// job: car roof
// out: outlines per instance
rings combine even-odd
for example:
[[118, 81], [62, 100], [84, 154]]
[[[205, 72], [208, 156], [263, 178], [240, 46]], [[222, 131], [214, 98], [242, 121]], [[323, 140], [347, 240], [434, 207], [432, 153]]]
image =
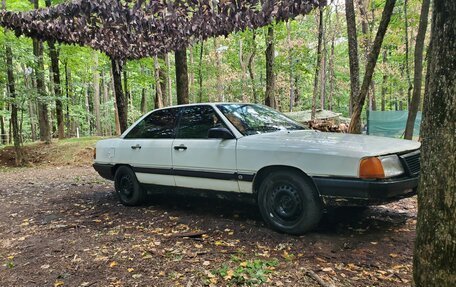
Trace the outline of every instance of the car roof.
[[185, 104], [169, 106], [152, 110], [148, 112], [156, 111], [164, 109], [177, 108], [187, 107], [203, 105], [207, 105], [214, 106], [222, 104], [227, 104], [246, 105], [258, 105], [260, 104], [253, 103], [235, 102], [207, 102], [203, 103], [197, 103]]

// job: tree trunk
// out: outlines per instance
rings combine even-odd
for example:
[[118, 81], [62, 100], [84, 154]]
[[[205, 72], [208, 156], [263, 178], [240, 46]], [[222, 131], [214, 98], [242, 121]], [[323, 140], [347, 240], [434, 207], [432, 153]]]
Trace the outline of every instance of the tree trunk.
[[102, 133], [100, 114], [100, 79], [98, 69], [98, 52], [94, 52], [94, 56], [93, 77], [93, 94], [94, 96], [93, 101], [93, 105], [95, 120], [96, 135], [100, 136]]
[[[31, 135], [31, 139], [32, 141], [36, 141], [37, 137], [36, 136], [36, 128], [35, 113], [36, 115], [34, 101], [31, 97], [28, 100], [27, 107], [29, 115], [29, 120]], [[25, 89], [30, 90], [34, 89], [33, 88], [33, 81], [30, 76], [29, 71], [30, 73], [30, 68], [27, 68], [25, 64], [21, 62], [21, 67], [23, 75], [24, 81], [24, 85]]]
[[276, 107], [275, 92], [275, 85], [274, 62], [275, 53], [274, 48], [274, 29], [271, 25], [267, 28], [266, 45], [266, 50], [265, 54], [266, 58], [266, 84], [265, 101], [265, 105], [269, 106], [273, 108], [278, 108]]
[[423, 119], [421, 127], [422, 146], [421, 151], [421, 169], [418, 196], [417, 234], [414, 252], [414, 280], [417, 287], [435, 286], [444, 287], [455, 286], [456, 278], [456, 191], [456, 133], [456, 100], [456, 1], [433, 0], [432, 12], [431, 46], [428, 52], [429, 57], [423, 108]]
[[164, 77], [165, 71], [160, 68], [159, 56], [155, 56], [154, 61], [154, 73], [156, 85], [156, 93], [155, 97], [154, 102], [155, 109], [164, 107], [163, 106], [163, 95], [165, 94], [166, 88], [166, 83]]
[[198, 71], [198, 101], [200, 104], [203, 100], [203, 81], [202, 68], [202, 64], [204, 49], [204, 43], [205, 42], [201, 41], [200, 46], [199, 56]]
[[[335, 74], [335, 47], [336, 33], [338, 33], [339, 21], [339, 17], [338, 8], [336, 4], [335, 6], [335, 23], [333, 26], [331, 22], [330, 22], [330, 27], [334, 26], [332, 33], [331, 38], [331, 47], [329, 63], [329, 70], [330, 68], [329, 75], [329, 88], [328, 109], [332, 111], [333, 107], [333, 103], [335, 94], [334, 89], [335, 91], [335, 83], [336, 79]], [[331, 17], [330, 15], [329, 20], [331, 21]]]
[[[358, 0], [358, 5], [361, 17], [361, 29], [363, 36], [362, 42], [364, 50], [364, 61], [367, 62], [371, 44], [371, 37], [370, 39], [371, 32], [368, 14], [367, 7], [369, 0]], [[368, 95], [369, 101], [368, 110], [376, 110], [375, 89], [375, 82], [372, 80], [369, 87]]]
[[297, 73], [295, 73], [295, 85], [294, 83], [295, 90], [294, 94], [295, 96], [295, 101], [294, 105], [297, 106], [300, 102], [300, 97], [299, 80], [299, 74]]
[[323, 111], [325, 109], [326, 99], [326, 69], [327, 63], [326, 65], [327, 52], [325, 34], [324, 30], [325, 30], [324, 26], [323, 25], [322, 42], [321, 60], [320, 79], [320, 107]]
[[294, 96], [294, 90], [295, 92], [294, 85], [294, 70], [292, 49], [291, 38], [290, 24], [290, 20], [289, 20], [284, 24], [286, 25], [287, 37], [288, 58], [289, 64], [289, 111], [291, 112], [293, 111], [294, 103], [295, 103]]
[[[0, 145], [6, 145], [7, 143], [6, 133], [5, 126], [4, 118], [0, 113]], [[4, 101], [0, 101], [0, 112], [4, 113]]]
[[248, 63], [248, 67], [249, 75], [251, 83], [252, 96], [254, 103], [258, 103], [258, 98], [255, 81], [254, 66], [254, 58], [256, 54], [256, 33], [254, 29], [252, 32], [252, 52], [250, 55]]
[[91, 119], [89, 94], [89, 84], [85, 84], [84, 95], [85, 104], [86, 116], [86, 121], [88, 128], [88, 133], [86, 134], [90, 135], [92, 134], [92, 130]]
[[409, 46], [409, 36], [408, 29], [409, 31], [408, 22], [408, 14], [407, 10], [408, 0], [404, 0], [404, 18], [405, 28], [404, 26], [405, 32], [405, 50], [406, 48], [405, 55], [405, 68], [407, 79], [408, 84], [407, 95], [407, 104], [409, 108], [411, 101], [411, 95], [413, 88], [410, 75], [409, 54], [410, 49]]
[[346, 18], [347, 24], [348, 46], [349, 59], [350, 73], [350, 87], [349, 114], [352, 115], [355, 104], [358, 102], [359, 88], [359, 68], [358, 49], [358, 45], [356, 27], [356, 19], [353, 0], [345, 0]]
[[396, 0], [386, 0], [385, 6], [383, 11], [382, 16], [376, 36], [370, 53], [367, 61], [365, 73], [363, 81], [357, 101], [357, 103], [354, 107], [354, 110], [351, 119], [349, 130], [350, 133], [361, 133], [361, 120], [360, 118], [365, 99], [369, 91], [369, 87], [372, 79], [376, 64], [381, 48], [384, 36], [388, 27], [394, 7]]
[[335, 54], [335, 38], [333, 34], [331, 41], [331, 46], [329, 62], [329, 89], [328, 108], [331, 112], [333, 108], [334, 87], [335, 85], [335, 66], [334, 62]]
[[[12, 142], [12, 123], [11, 118], [9, 122], [8, 133], [7, 141], [11, 146]], [[7, 111], [10, 112], [10, 105], [7, 105]]]
[[189, 103], [188, 80], [187, 63], [187, 56], [186, 49], [182, 49], [184, 50], [179, 50], [175, 51], [175, 58], [176, 80], [177, 105], [185, 104]]
[[[5, 129], [4, 120], [3, 116], [0, 116], [0, 144], [6, 145], [7, 140], [6, 138]], [[3, 110], [3, 107], [2, 108]]]
[[170, 62], [168, 53], [167, 52], [164, 56], [165, 61], [166, 65], [166, 72], [165, 76], [166, 80], [166, 97], [168, 101], [168, 105], [171, 106], [173, 105], [172, 85], [172, 78], [170, 75]]
[[[59, 55], [59, 53], [55, 47], [55, 42], [56, 41], [52, 40], [47, 41], [49, 48], [49, 56], [51, 60], [51, 72], [52, 76], [51, 77], [53, 81], [54, 90], [56, 105], [56, 114], [57, 122], [58, 138], [62, 140], [65, 136], [64, 126], [63, 109], [63, 105], [61, 97], [62, 95], [60, 83]], [[46, 7], [51, 7], [51, 0], [45, 0]]]
[[327, 100], [326, 97], [327, 97], [326, 92], [327, 94], [326, 88], [327, 88], [326, 84], [327, 78], [326, 80], [327, 74], [327, 49], [326, 32], [326, 28], [327, 30], [324, 18], [330, 18], [329, 9], [326, 9], [326, 16], [323, 15], [323, 20], [322, 18], [323, 23], [322, 30], [322, 44], [321, 59], [320, 80], [320, 106], [322, 110], [324, 110], [326, 105]]
[[241, 92], [240, 92], [242, 99], [243, 102], [247, 102], [247, 99], [245, 91], [245, 83], [246, 67], [247, 69], [244, 59], [243, 43], [242, 39], [240, 39], [239, 44], [239, 54], [238, 54], [240, 66], [241, 68], [241, 80], [240, 78], [241, 84]]
[[62, 95], [60, 83], [59, 55], [58, 51], [56, 50], [54, 41], [50, 40], [48, 43], [50, 52], [52, 76], [54, 89], [54, 93], [56, 98], [56, 116], [57, 120], [58, 138], [62, 140], [65, 136], [64, 123], [63, 108], [63, 104], [61, 99]]
[[163, 107], [171, 100], [171, 101], [168, 105], [172, 105], [172, 100], [170, 92], [169, 94], [170, 85], [168, 72], [164, 68], [168, 69], [167, 62], [166, 64], [167, 58], [166, 54], [161, 54], [154, 57], [154, 74], [156, 85], [158, 85], [155, 90], [154, 105], [156, 109], [158, 106]]
[[377, 103], [375, 89], [375, 82], [373, 78], [371, 81], [371, 84], [369, 88], [369, 93], [371, 102], [370, 107], [370, 108], [372, 111], [376, 111], [377, 109]]
[[147, 95], [146, 88], [142, 88], [141, 93], [141, 98], [140, 109], [142, 114], [145, 114], [147, 111]]
[[[35, 71], [36, 83], [38, 95], [38, 106], [40, 134], [40, 140], [45, 142], [47, 144], [51, 143], [51, 136], [49, 119], [48, 112], [48, 105], [46, 100], [46, 96], [44, 80], [44, 74], [43, 51], [43, 46], [42, 41], [37, 39], [33, 39], [33, 53], [35, 57]], [[39, 8], [39, 0], [34, 0], [34, 8], [37, 9]]]
[[[15, 153], [15, 163], [17, 167], [23, 165], [24, 161], [23, 155], [21, 147], [22, 141], [19, 130], [18, 117], [18, 105], [16, 101], [17, 95], [16, 95], [14, 74], [13, 67], [13, 56], [10, 44], [6, 38], [6, 51], [7, 77], [7, 84], [9, 95], [11, 99], [11, 123], [13, 136], [13, 140]], [[4, 9], [6, 7], [1, 7]]]
[[40, 140], [45, 142], [48, 145], [51, 141], [51, 136], [49, 118], [48, 111], [48, 107], [44, 83], [44, 74], [43, 51], [43, 46], [41, 40], [33, 39], [33, 51], [35, 56], [36, 66], [35, 72], [37, 92], [38, 92], [38, 115], [40, 131]]
[[[7, 140], [6, 137], [5, 130], [5, 126], [4, 117], [1, 115], [4, 113], [4, 109], [5, 105], [6, 102], [1, 94], [0, 95], [0, 145], [6, 145]], [[2, 4], [3, 8], [5, 5], [6, 7], [5, 0], [3, 0]]]
[[[115, 130], [115, 135], [119, 135], [121, 134], [121, 130], [119, 116], [117, 104], [117, 100], [115, 98], [113, 103], [114, 109]], [[115, 92], [115, 90], [114, 77], [112, 73], [112, 68], [110, 72], [111, 74], [111, 79], [110, 83], [111, 89], [114, 93], [114, 97], [116, 97]]]
[[314, 120], [316, 116], [316, 102], [319, 92], [319, 84], [320, 70], [322, 53], [323, 29], [323, 11], [321, 8], [319, 10], [318, 27], [319, 25], [318, 34], [317, 58], [314, 79], [313, 94], [312, 100], [311, 115], [311, 119]]
[[383, 61], [382, 59], [383, 67], [383, 79], [381, 93], [381, 111], [385, 111], [386, 107], [386, 100], [387, 86], [388, 78], [387, 69], [385, 68], [387, 64], [387, 56], [388, 54], [386, 49], [384, 47], [383, 54]]
[[109, 112], [107, 111], [111, 110], [107, 108], [107, 104], [110, 100], [110, 94], [109, 90], [110, 84], [109, 78], [107, 79], [106, 80], [107, 77], [104, 72], [104, 70], [102, 70], [101, 75], [103, 91], [103, 99], [104, 105], [103, 112], [103, 116], [105, 120], [102, 122], [106, 123], [104, 125], [103, 131], [104, 129], [104, 135], [111, 136], [112, 132], [111, 121], [105, 119], [110, 119]]
[[123, 89], [125, 97], [126, 101], [127, 99], [127, 104], [130, 99], [130, 96], [128, 84], [128, 74], [126, 68], [126, 62], [125, 60], [123, 67], [122, 73], [123, 75], [122, 80], [123, 78]]
[[420, 19], [416, 41], [415, 47], [414, 60], [415, 65], [414, 68], [414, 76], [413, 93], [411, 101], [409, 106], [409, 110], [404, 136], [405, 139], [412, 139], [413, 135], [414, 125], [417, 113], [419, 108], [420, 102], [422, 82], [423, 56], [424, 44], [427, 27], [428, 16], [429, 12], [430, 0], [423, 0]]
[[367, 0], [358, 0], [358, 7], [360, 12], [361, 20], [362, 41], [362, 45], [364, 49], [364, 60], [367, 61], [370, 48], [370, 40], [371, 42], [370, 35], [369, 22], [368, 17], [366, 3]]
[[67, 137], [69, 137], [71, 136], [70, 129], [70, 116], [69, 112], [70, 100], [70, 85], [71, 73], [69, 68], [68, 67], [68, 63], [66, 60], [64, 64], [65, 79], [65, 83], [66, 103], [66, 112], [65, 117], [66, 119]]
[[224, 102], [225, 100], [223, 92], [223, 86], [222, 79], [220, 75], [222, 67], [221, 66], [221, 61], [218, 49], [217, 38], [215, 37], [213, 38], [214, 44], [215, 53], [216, 61], [216, 79], [217, 81], [216, 86], [217, 94], [217, 98], [219, 102]]
[[[193, 47], [190, 48], [189, 57], [190, 66], [189, 73], [189, 95], [192, 95], [193, 98], [193, 102], [196, 102], [195, 96], [196, 94], [194, 90], [195, 74], [194, 62]], [[203, 42], [200, 43], [203, 44]]]
[[123, 133], [128, 127], [128, 109], [127, 102], [122, 89], [122, 76], [123, 60], [118, 60], [111, 58], [111, 65], [113, 78], [114, 90], [119, 121], [120, 133]]

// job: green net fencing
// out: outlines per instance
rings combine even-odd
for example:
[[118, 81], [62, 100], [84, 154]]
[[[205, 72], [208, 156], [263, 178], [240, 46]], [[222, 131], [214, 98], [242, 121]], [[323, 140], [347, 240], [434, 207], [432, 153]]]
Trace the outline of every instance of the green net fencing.
[[[367, 126], [367, 134], [379, 136], [399, 138], [403, 138], [407, 119], [408, 115], [408, 111], [369, 111], [368, 115]], [[413, 137], [416, 140], [419, 136], [420, 126], [422, 116], [422, 112], [418, 112], [415, 122]]]

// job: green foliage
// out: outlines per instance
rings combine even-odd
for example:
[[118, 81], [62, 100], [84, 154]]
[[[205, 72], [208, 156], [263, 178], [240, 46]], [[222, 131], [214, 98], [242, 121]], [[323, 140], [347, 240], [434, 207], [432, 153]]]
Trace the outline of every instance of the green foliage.
[[269, 260], [255, 259], [254, 260], [242, 261], [240, 257], [232, 256], [231, 261], [227, 264], [223, 264], [221, 268], [211, 271], [212, 274], [219, 277], [223, 280], [230, 286], [237, 286], [241, 285], [246, 286], [257, 286], [266, 283], [269, 275], [273, 272], [278, 264], [278, 259]]
[[[225, 101], [253, 101], [252, 87], [256, 92], [257, 100], [263, 103], [265, 90], [265, 39], [266, 27], [253, 31], [248, 29], [234, 33], [228, 36], [205, 40], [201, 64], [199, 59], [201, 42], [188, 47], [188, 62], [190, 102], [198, 102], [200, 89], [198, 79], [201, 70], [202, 79], [202, 102], [219, 100], [217, 92], [221, 89]], [[78, 128], [80, 135], [96, 135], [94, 107], [94, 72], [100, 75], [100, 120], [104, 134], [112, 134], [115, 130], [114, 98], [111, 74], [111, 63], [108, 57], [89, 48], [70, 45], [58, 45], [61, 86], [65, 118], [70, 120], [68, 134], [74, 137]], [[284, 22], [273, 24], [274, 29], [276, 54], [274, 71], [276, 75], [276, 93], [281, 111], [289, 111], [290, 73], [294, 76], [293, 85], [299, 99], [293, 110], [297, 111], [311, 108], [318, 36], [317, 10], [308, 15], [298, 17], [289, 23], [289, 32]], [[32, 138], [32, 124], [37, 130], [36, 102], [41, 99], [48, 104], [50, 112], [54, 115], [56, 98], [51, 80], [48, 44], [44, 42], [44, 54], [46, 93], [44, 97], [37, 94], [35, 86], [35, 62], [31, 39], [23, 37], [16, 38], [13, 33], [0, 29], [0, 60], [5, 63], [5, 44], [12, 46], [16, 90], [21, 129], [25, 142]], [[382, 89], [385, 93], [386, 109], [394, 109], [397, 101], [406, 104], [408, 84], [406, 69], [404, 0], [397, 3], [382, 49], [387, 52], [386, 64], [381, 56], [374, 75], [375, 96], [379, 109]], [[335, 6], [336, 1], [324, 10], [326, 73], [326, 97], [328, 102], [331, 86], [330, 71], [331, 44], [334, 40], [334, 75], [332, 96], [333, 110], [347, 116], [350, 90], [348, 52], [343, 5]], [[129, 113], [128, 122], [132, 123], [141, 116], [141, 97], [144, 90], [147, 100], [146, 110], [154, 109], [154, 102], [156, 82], [153, 57], [128, 62], [125, 66], [130, 97], [128, 101]], [[380, 19], [385, 0], [372, 0], [367, 8], [370, 32], [364, 36], [361, 31], [361, 17], [357, 14], [359, 50], [362, 77], [365, 63], [363, 39], [373, 39]], [[409, 70], [413, 75], [413, 51], [421, 4], [420, 0], [407, 0], [407, 23], [409, 27]], [[10, 106], [12, 101], [6, 92], [6, 64], [0, 64], [0, 116], [4, 118], [5, 127], [9, 127]], [[176, 104], [174, 54], [168, 53], [170, 66], [160, 59], [160, 66], [171, 79], [172, 104]], [[8, 0], [6, 4], [9, 10], [20, 11], [34, 9], [30, 1]], [[249, 59], [255, 50], [252, 65], [254, 77], [253, 85], [247, 67]], [[241, 67], [241, 53], [245, 71]], [[53, 5], [63, 2], [53, 0]], [[40, 7], [44, 7], [44, 1], [40, 1]], [[52, 123], [55, 131], [55, 115]], [[387, 81], [383, 82], [384, 75], [387, 75]], [[95, 68], [95, 58], [99, 59]]]

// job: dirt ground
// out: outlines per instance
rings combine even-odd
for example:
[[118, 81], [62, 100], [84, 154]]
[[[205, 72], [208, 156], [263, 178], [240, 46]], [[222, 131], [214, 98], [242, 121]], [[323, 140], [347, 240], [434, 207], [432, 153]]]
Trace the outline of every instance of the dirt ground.
[[0, 286], [258, 286], [322, 286], [322, 282], [330, 286], [410, 286], [412, 266], [412, 251], [415, 235], [416, 213], [416, 199], [412, 198], [391, 204], [360, 210], [340, 210], [326, 217], [316, 231], [299, 237], [279, 234], [265, 227], [255, 206], [225, 200], [173, 195], [157, 195], [150, 198], [148, 204], [142, 207], [123, 207], [116, 199], [112, 182], [103, 180], [88, 166], [41, 166], [30, 168], [0, 170]]

